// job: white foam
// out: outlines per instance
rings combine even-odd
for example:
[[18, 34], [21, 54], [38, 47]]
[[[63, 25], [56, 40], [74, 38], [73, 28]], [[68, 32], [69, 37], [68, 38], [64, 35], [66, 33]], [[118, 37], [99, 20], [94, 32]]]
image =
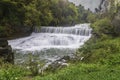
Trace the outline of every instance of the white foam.
[[[28, 37], [22, 38], [11, 40], [8, 41], [10, 45], [11, 45], [14, 50], [25, 51], [40, 51], [44, 49], [56, 48], [60, 49], [65, 48], [74, 49], [78, 48], [86, 42], [91, 36], [91, 29], [89, 24], [79, 24], [81, 25], [77, 25], [72, 27], [65, 27], [64, 26], [63, 31], [66, 29], [69, 29], [68, 33], [61, 32], [61, 34], [58, 29], [58, 33], [56, 32], [50, 32], [51, 29], [57, 30], [56, 29], [55, 27], [47, 27], [46, 29], [50, 28], [50, 30], [40, 33], [33, 33], [29, 36]], [[74, 29], [78, 29], [82, 31], [82, 30], [86, 30], [89, 31], [89, 35], [86, 36], [85, 34], [87, 34], [83, 31], [84, 33], [84, 35], [73, 34], [69, 34], [69, 31]], [[62, 27], [59, 28], [58, 26], [57, 28], [61, 29]]]

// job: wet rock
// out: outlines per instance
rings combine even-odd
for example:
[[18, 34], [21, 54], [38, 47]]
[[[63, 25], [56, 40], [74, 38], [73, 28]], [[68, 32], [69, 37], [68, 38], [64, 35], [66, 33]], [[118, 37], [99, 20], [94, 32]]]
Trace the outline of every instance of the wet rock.
[[54, 62], [48, 66], [47, 70], [53, 71], [53, 72], [57, 70], [58, 69], [59, 69], [69, 66], [69, 65], [70, 64], [66, 63], [60, 61], [56, 61]]
[[68, 60], [71, 58], [68, 56], [64, 56], [64, 57], [59, 59], [55, 61], [50, 64], [49, 65], [47, 68], [47, 70], [53, 71], [53, 72], [57, 70], [58, 69], [59, 69], [69, 66]]
[[3, 38], [0, 38], [0, 47], [4, 47], [8, 45], [7, 39]]
[[61, 58], [61, 60], [64, 60], [68, 61], [72, 58], [69, 56], [63, 56], [65, 57]]
[[10, 45], [9, 46], [6, 38], [0, 38], [0, 58], [4, 59], [2, 60], [6, 62], [14, 63], [14, 55], [12, 51], [12, 49]]

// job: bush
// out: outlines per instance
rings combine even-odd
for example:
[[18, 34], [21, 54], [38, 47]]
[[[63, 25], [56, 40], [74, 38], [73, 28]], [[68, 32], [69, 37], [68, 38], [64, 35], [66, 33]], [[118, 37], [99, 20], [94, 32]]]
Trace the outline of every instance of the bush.
[[[116, 38], [118, 39], [112, 39], [102, 40], [104, 41], [100, 40], [96, 41], [97, 42], [92, 42], [89, 44], [85, 44], [85, 46], [81, 47], [83, 48], [78, 49], [77, 53], [79, 56], [79, 54], [84, 57], [85, 57], [84, 60], [86, 62], [97, 62], [106, 60], [110, 60], [110, 57], [117, 56], [119, 56], [120, 50], [120, 42], [119, 44], [120, 38]], [[111, 59], [112, 61], [112, 58]]]
[[112, 24], [114, 27], [115, 36], [120, 36], [120, 9], [118, 14], [116, 14], [116, 17], [115, 15], [114, 20], [112, 20]]
[[104, 35], [113, 35], [114, 34], [113, 29], [114, 29], [109, 18], [103, 18], [105, 19], [101, 19], [92, 24], [93, 31], [98, 37], [102, 37]]
[[26, 73], [24, 68], [21, 68], [11, 64], [1, 62], [3, 61], [1, 59], [0, 61], [0, 80], [21, 80], [22, 78], [25, 74]]

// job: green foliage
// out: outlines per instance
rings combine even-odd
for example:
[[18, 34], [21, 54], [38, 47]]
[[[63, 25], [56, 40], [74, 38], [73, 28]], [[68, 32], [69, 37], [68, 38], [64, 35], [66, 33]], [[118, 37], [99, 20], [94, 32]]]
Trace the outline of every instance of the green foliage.
[[61, 70], [58, 72], [57, 73], [48, 75], [43, 77], [39, 77], [39, 76], [34, 79], [35, 80], [112, 80], [116, 79], [114, 80], [119, 80], [120, 77], [119, 76], [120, 71], [115, 69], [116, 68], [112, 69], [114, 68], [109, 68], [109, 66], [96, 64], [90, 64], [78, 63], [74, 65], [72, 65], [70, 66], [62, 70]]
[[115, 34], [118, 36], [120, 36], [120, 22], [119, 24], [120, 20], [120, 3], [118, 3], [117, 6], [116, 12], [114, 13], [114, 17], [112, 21], [112, 24], [114, 27]]
[[[114, 64], [118, 65], [119, 63], [119, 59], [117, 58], [120, 58], [119, 55], [120, 57], [119, 52], [120, 54], [120, 42], [119, 44], [120, 38], [114, 39], [110, 39], [110, 38], [106, 40], [99, 40], [95, 42], [93, 40], [91, 43], [87, 44], [78, 50], [77, 54], [79, 54], [84, 57], [86, 58], [84, 58], [85, 62], [95, 62], [93, 63], [99, 62], [104, 64], [104, 61], [106, 61], [105, 64]], [[116, 60], [115, 58], [116, 56]]]
[[119, 7], [120, 3], [119, 2], [115, 4], [116, 3], [114, 2], [118, 0], [111, 0], [110, 1], [109, 0], [110, 4], [109, 10], [101, 14], [98, 13], [96, 16], [91, 14], [88, 16], [88, 21], [89, 19], [91, 23], [92, 21], [92, 25], [91, 26], [93, 27], [93, 31], [97, 36], [102, 37], [106, 35], [112, 36], [117, 37], [115, 36], [120, 36], [120, 23], [119, 25], [120, 19], [120, 5]]
[[0, 80], [21, 80], [22, 78], [25, 74], [26, 73], [24, 69], [13, 65], [6, 63], [2, 63], [4, 62], [0, 61]]
[[114, 29], [111, 23], [111, 20], [108, 18], [104, 18], [99, 20], [98, 20], [92, 24], [92, 27], [95, 34], [99, 37], [103, 36], [104, 35], [114, 35]]
[[12, 25], [10, 26], [16, 25], [20, 25], [22, 21], [21, 19], [25, 18], [24, 17], [24, 8], [22, 4], [13, 2], [9, 0], [8, 1], [4, 0], [0, 1], [1, 12], [0, 10], [1, 14], [1, 16], [0, 14], [1, 18], [0, 21], [1, 25]]
[[36, 6], [34, 1], [33, 3], [29, 3], [29, 5], [25, 6], [26, 11], [25, 14], [24, 22], [24, 26], [31, 26], [40, 25], [41, 23], [40, 22], [39, 15], [41, 14], [38, 10], [37, 12]]
[[32, 55], [33, 54], [30, 54], [29, 59], [28, 66], [30, 71], [33, 77], [34, 76], [41, 75], [42, 77], [43, 73], [43, 70], [42, 69], [44, 65], [42, 62], [38, 61], [36, 61]]
[[93, 23], [97, 21], [99, 17], [98, 18], [99, 15], [98, 14], [90, 13], [89, 14], [87, 17], [87, 21], [90, 23]]
[[70, 3], [66, 0], [67, 1], [62, 0], [58, 0], [54, 1], [56, 0], [50, 0], [52, 1], [52, 5], [50, 7], [52, 13], [53, 19], [50, 24], [51, 25], [56, 25], [54, 26], [60, 25], [64, 25], [62, 26], [69, 25], [74, 25], [75, 23], [75, 21], [77, 21], [78, 12], [77, 11], [77, 7], [73, 4]]
[[[22, 33], [27, 32], [32, 32], [33, 28], [33, 27], [38, 26], [61, 26], [75, 25], [77, 23], [83, 22], [87, 21], [87, 16], [89, 15], [87, 10], [83, 10], [85, 9], [81, 6], [79, 7], [76, 6], [72, 3], [68, 2], [68, 0], [1, 0], [0, 3], [0, 24], [1, 26], [5, 26], [8, 36], [10, 36], [14, 35], [14, 34], [22, 32]], [[27, 31], [28, 30], [30, 31]]]
[[[87, 10], [85, 10], [83, 6], [79, 5], [78, 8], [78, 23], [81, 22], [81, 23], [85, 23], [90, 22], [90, 17], [88, 20], [88, 17], [92, 14], [93, 14], [91, 11]], [[91, 22], [93, 17], [93, 15], [91, 18]], [[94, 13], [94, 15], [95, 15], [95, 14]]]

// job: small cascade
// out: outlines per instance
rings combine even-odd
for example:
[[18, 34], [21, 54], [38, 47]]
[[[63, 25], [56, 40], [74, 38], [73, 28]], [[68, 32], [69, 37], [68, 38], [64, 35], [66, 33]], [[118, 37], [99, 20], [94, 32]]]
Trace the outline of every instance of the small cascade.
[[68, 56], [73, 54], [74, 52], [75, 54], [75, 50], [84, 44], [84, 42], [86, 42], [91, 36], [91, 31], [92, 29], [90, 28], [90, 24], [78, 24], [80, 25], [76, 25], [71, 27], [45, 27], [37, 28], [36, 26], [35, 30], [30, 36], [22, 38], [11, 40], [8, 41], [10, 45], [11, 45], [13, 49], [16, 53], [15, 58], [16, 63], [21, 63], [26, 61], [24, 60], [29, 60], [27, 54], [29, 53], [33, 53], [35, 57], [36, 56], [38, 60], [41, 59], [49, 61], [49, 59], [52, 60], [60, 58], [64, 56]]
[[9, 41], [9, 43], [12, 47], [13, 49], [25, 51], [33, 51], [38, 50], [38, 51], [43, 49], [46, 48], [72, 48], [76, 49], [74, 48], [79, 48], [81, 44], [82, 46], [86, 40], [87, 41], [90, 38], [92, 29], [90, 28], [90, 24], [78, 24], [80, 25], [76, 25], [71, 27], [47, 27], [35, 28], [34, 34], [33, 32], [31, 35], [31, 36], [23, 38], [12, 40]]
[[85, 36], [89, 36], [91, 32], [91, 27], [90, 29], [89, 24], [79, 24], [81, 25], [77, 25], [72, 27], [40, 27], [42, 28], [36, 27], [35, 30], [36, 33], [42, 32], [40, 33], [51, 33], [64, 34], [69, 34], [78, 35]]

